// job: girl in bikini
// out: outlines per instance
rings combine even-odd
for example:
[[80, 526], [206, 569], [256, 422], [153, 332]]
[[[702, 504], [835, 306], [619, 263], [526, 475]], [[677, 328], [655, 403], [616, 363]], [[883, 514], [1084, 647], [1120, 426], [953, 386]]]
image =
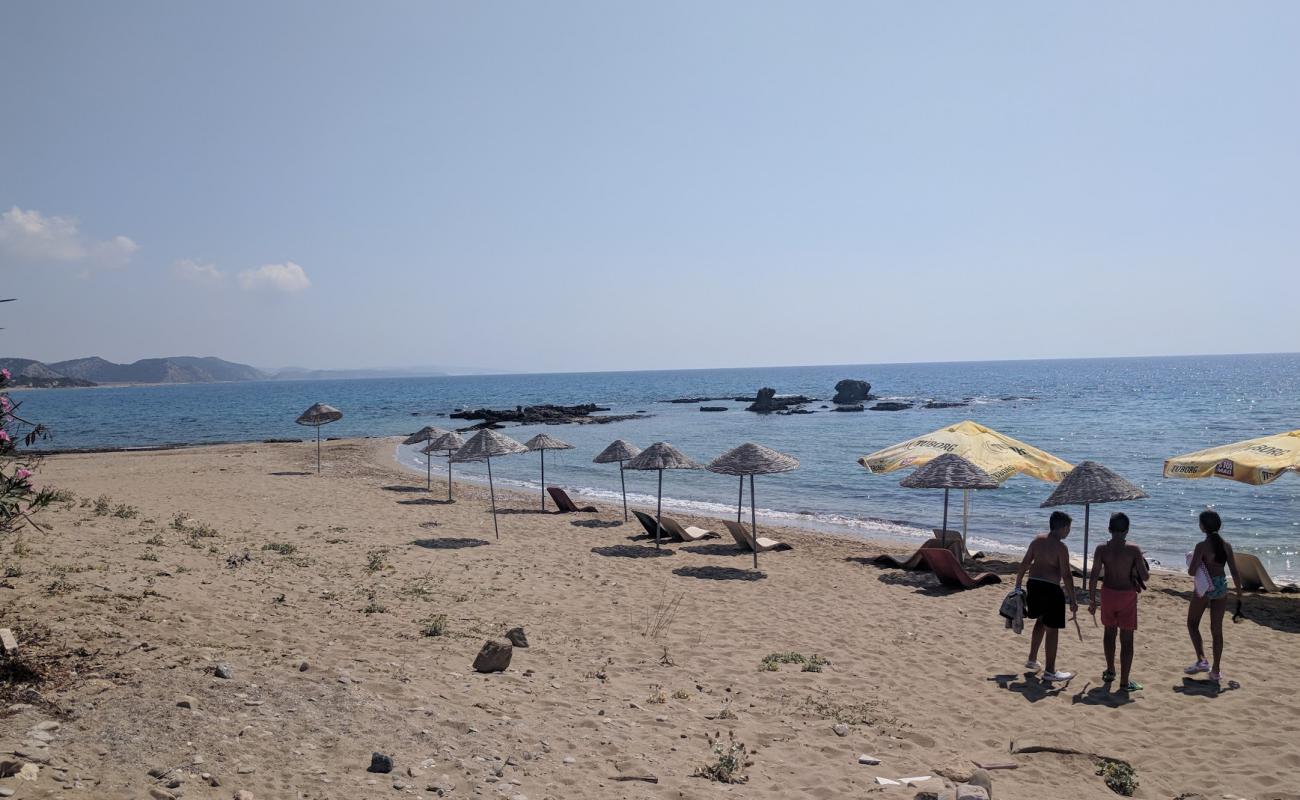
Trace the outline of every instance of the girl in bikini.
[[[1204, 540], [1197, 544], [1189, 563], [1188, 574], [1194, 576], [1203, 567], [1210, 577], [1210, 590], [1203, 595], [1194, 594], [1189, 609], [1187, 621], [1189, 635], [1196, 652], [1197, 662], [1186, 668], [1185, 673], [1190, 675], [1208, 671], [1210, 680], [1221, 684], [1220, 662], [1223, 648], [1223, 619], [1226, 611], [1228, 590], [1227, 574], [1231, 573], [1239, 603], [1242, 592], [1232, 548], [1220, 535], [1221, 518], [1216, 512], [1208, 510], [1201, 513], [1199, 518], [1200, 528], [1205, 535]], [[1210, 610], [1213, 658], [1213, 665], [1206, 662], [1199, 625], [1207, 606]]]

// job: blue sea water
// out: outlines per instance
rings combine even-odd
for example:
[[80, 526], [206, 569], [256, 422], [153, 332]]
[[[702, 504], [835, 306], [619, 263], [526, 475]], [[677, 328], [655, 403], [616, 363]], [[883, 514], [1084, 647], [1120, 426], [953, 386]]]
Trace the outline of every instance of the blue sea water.
[[[942, 492], [901, 489], [901, 473], [873, 476], [855, 462], [866, 453], [969, 417], [1073, 462], [1097, 459], [1144, 488], [1151, 499], [1120, 505], [1133, 519], [1132, 538], [1164, 565], [1177, 567], [1198, 538], [1196, 515], [1209, 504], [1221, 511], [1227, 537], [1240, 549], [1258, 554], [1275, 576], [1300, 579], [1300, 476], [1286, 475], [1270, 486], [1253, 487], [1228, 481], [1163, 479], [1164, 457], [1231, 441], [1300, 428], [1300, 354], [805, 367], [177, 385], [21, 392], [25, 415], [50, 425], [58, 448], [153, 445], [312, 436], [292, 421], [307, 406], [320, 400], [340, 408], [346, 416], [324, 431], [338, 437], [404, 435], [427, 424], [455, 427], [445, 414], [458, 408], [596, 402], [617, 413], [650, 412], [647, 418], [604, 425], [547, 427], [576, 448], [547, 454], [547, 480], [615, 505], [619, 483], [617, 466], [591, 464], [592, 457], [616, 437], [643, 446], [664, 439], [703, 463], [745, 440], [760, 442], [800, 458], [799, 471], [756, 479], [760, 521], [831, 529], [873, 537], [923, 537], [940, 524]], [[752, 395], [761, 385], [829, 400], [839, 378], [867, 379], [881, 399], [970, 400], [966, 408], [837, 414], [813, 404], [811, 415], [767, 416], [745, 412], [743, 403], [722, 401], [728, 412], [701, 413], [696, 405], [657, 402], [679, 397]], [[1014, 551], [1045, 526], [1047, 511], [1038, 508], [1053, 486], [1019, 475], [999, 489], [974, 494], [969, 520], [973, 546]], [[721, 516], [735, 513], [737, 480], [698, 470], [664, 474], [665, 506]], [[538, 456], [532, 453], [493, 460], [494, 476], [507, 483], [539, 490]], [[653, 502], [656, 474], [627, 472], [628, 488], [638, 502]], [[1110, 506], [1093, 509], [1093, 543], [1101, 541]], [[425, 459], [411, 446], [398, 451], [401, 462], [422, 473]], [[1078, 509], [1071, 550], [1082, 552], [1082, 509]], [[483, 464], [456, 465], [457, 475], [484, 475]], [[539, 430], [525, 427], [504, 431], [522, 441]], [[952, 514], [960, 518], [960, 495], [955, 493]], [[442, 475], [446, 459], [434, 458], [435, 471]]]

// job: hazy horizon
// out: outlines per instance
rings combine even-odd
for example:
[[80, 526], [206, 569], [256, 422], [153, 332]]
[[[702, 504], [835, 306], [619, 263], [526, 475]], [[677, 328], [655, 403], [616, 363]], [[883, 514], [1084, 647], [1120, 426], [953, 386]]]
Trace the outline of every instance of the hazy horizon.
[[0, 101], [9, 113], [0, 135], [0, 296], [0, 352], [54, 362], [91, 354], [126, 363], [159, 351], [318, 369], [400, 369], [337, 364], [456, 364], [509, 373], [1019, 360], [1300, 351], [1300, 333], [1284, 304], [1300, 287], [1300, 108], [1291, 100], [1300, 70], [1300, 5], [1263, 1], [1242, 9], [1158, 1], [1138, 6], [1009, 2], [938, 9], [839, 2], [616, 5], [576, 1], [548, 6], [390, 2], [371, 7], [305, 2], [200, 6], [140, 0], [121, 4], [19, 3], [0, 11]]

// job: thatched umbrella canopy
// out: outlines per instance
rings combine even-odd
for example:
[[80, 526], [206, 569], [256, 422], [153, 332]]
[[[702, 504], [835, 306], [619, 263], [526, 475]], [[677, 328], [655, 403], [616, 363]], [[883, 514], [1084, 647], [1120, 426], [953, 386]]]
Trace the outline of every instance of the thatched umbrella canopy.
[[[758, 474], [774, 474], [792, 471], [798, 468], [800, 463], [797, 458], [755, 443], [745, 443], [717, 457], [706, 467], [709, 471], [721, 474], [739, 476], [742, 496], [745, 476], [749, 476], [751, 500], [751, 525], [752, 535], [757, 539], [758, 533], [756, 523], [756, 503], [754, 491], [754, 476]], [[754, 547], [754, 568], [758, 569], [758, 548]], [[740, 519], [738, 506], [738, 524]]]
[[[402, 443], [406, 445], [412, 445], [433, 440], [448, 433], [446, 430], [433, 426], [426, 426], [407, 437]], [[426, 488], [431, 490], [431, 458], [426, 458], [426, 478], [427, 484]]]
[[701, 469], [701, 465], [691, 459], [666, 442], [656, 442], [626, 463], [625, 468], [639, 470], [658, 470], [658, 493], [655, 542], [657, 550], [660, 545], [661, 535], [662, 489], [663, 473], [664, 469]]
[[620, 467], [620, 479], [623, 496], [624, 518], [626, 523], [628, 515], [624, 469], [623, 462], [635, 457], [642, 452], [638, 447], [622, 439], [618, 439], [611, 443], [593, 459], [593, 463], [609, 463], [618, 462]]
[[950, 489], [995, 489], [1000, 485], [997, 480], [982, 469], [961, 456], [949, 452], [931, 460], [905, 478], [899, 484], [905, 488], [944, 488], [943, 532], [947, 530], [949, 495]]
[[545, 451], [549, 449], [573, 449], [573, 446], [563, 441], [544, 433], [539, 433], [524, 443], [528, 450], [540, 452], [541, 462], [541, 476], [542, 490], [541, 507], [545, 511], [546, 499], [545, 464]]
[[462, 438], [457, 432], [447, 432], [431, 441], [421, 452], [427, 455], [431, 461], [432, 453], [445, 452], [448, 460], [448, 503], [453, 502], [452, 495], [452, 454], [465, 444]]
[[451, 457], [452, 462], [487, 461], [495, 536], [499, 540], [499, 530], [496, 513], [494, 487], [491, 469], [491, 457], [529, 452], [526, 446], [489, 428], [484, 428], [459, 448]]
[[341, 419], [343, 415], [338, 409], [323, 403], [316, 403], [307, 409], [295, 420], [297, 424], [316, 428], [317, 437], [318, 475], [321, 470], [321, 440], [320, 427]]
[[1088, 545], [1091, 503], [1099, 503], [1128, 501], [1148, 498], [1147, 493], [1110, 469], [1096, 462], [1084, 460], [1067, 474], [1049, 497], [1039, 507], [1083, 504], [1085, 508], [1085, 525], [1083, 541], [1083, 566], [1085, 585], [1088, 573]]

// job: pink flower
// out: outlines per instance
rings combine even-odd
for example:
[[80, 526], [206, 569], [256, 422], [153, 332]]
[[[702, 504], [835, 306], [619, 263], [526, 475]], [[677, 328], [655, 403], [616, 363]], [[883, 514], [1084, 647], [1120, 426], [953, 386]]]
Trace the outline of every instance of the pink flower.
[[10, 411], [12, 407], [11, 403], [7, 397], [0, 396], [0, 412], [6, 412]]
[[11, 377], [11, 372], [6, 368], [2, 368], [4, 369], [0, 369], [0, 378], [3, 378], [3, 380], [8, 381]]
[[19, 480], [25, 480], [31, 477], [32, 473], [31, 471], [25, 468], [19, 468], [16, 472], [16, 478]]
[[7, 431], [0, 429], [0, 442], [10, 442], [11, 440], [9, 435]]

